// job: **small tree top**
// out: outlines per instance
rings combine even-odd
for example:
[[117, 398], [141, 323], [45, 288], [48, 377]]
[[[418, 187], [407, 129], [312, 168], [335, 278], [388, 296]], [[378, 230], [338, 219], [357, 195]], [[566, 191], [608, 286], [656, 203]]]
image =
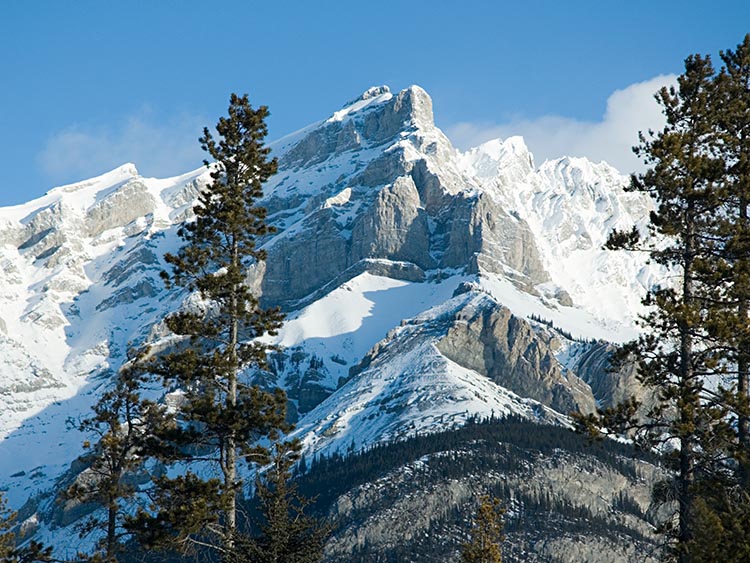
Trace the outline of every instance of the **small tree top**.
[[473, 523], [470, 541], [462, 545], [461, 563], [502, 563], [502, 551], [501, 544], [505, 538], [503, 533], [505, 509], [501, 507], [500, 500], [489, 495], [481, 496], [479, 507]]

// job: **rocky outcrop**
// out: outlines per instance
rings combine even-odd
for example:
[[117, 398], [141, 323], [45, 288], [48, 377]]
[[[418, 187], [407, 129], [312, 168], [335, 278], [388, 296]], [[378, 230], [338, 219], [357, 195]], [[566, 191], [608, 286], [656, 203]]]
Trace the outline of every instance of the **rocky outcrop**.
[[[526, 291], [535, 293], [535, 286], [550, 281], [535, 245], [534, 238], [525, 221], [507, 211], [499, 199], [478, 191], [475, 181], [457, 166], [457, 153], [445, 136], [434, 126], [431, 99], [422, 89], [414, 86], [394, 96], [385, 89], [372, 89], [295, 142], [280, 158], [280, 173], [267, 198], [270, 219], [282, 234], [267, 243], [268, 261], [262, 278], [250, 282], [261, 289], [264, 303], [288, 308], [329, 284], [337, 275], [363, 260], [387, 260], [412, 263], [421, 269], [454, 268], [473, 273], [485, 271], [507, 276]], [[313, 193], [307, 193], [308, 185], [317, 183], [320, 187]], [[294, 173], [301, 169], [307, 172], [296, 179]]]
[[97, 202], [87, 210], [85, 220], [87, 235], [94, 238], [107, 230], [125, 226], [137, 219], [145, 217], [153, 212], [156, 202], [150, 193], [148, 188], [140, 179], [135, 179], [126, 183], [121, 187]]
[[441, 263], [446, 267], [461, 267], [468, 264], [472, 273], [483, 271], [506, 275], [526, 290], [533, 293], [536, 285], [549, 281], [549, 277], [541, 262], [535, 245], [534, 238], [525, 222], [504, 210], [502, 206], [488, 194], [454, 198], [448, 214], [451, 218], [447, 247]]
[[[461, 443], [445, 434], [432, 441], [436, 444], [445, 441], [443, 447], [430, 447], [430, 453], [416, 454], [417, 460], [405, 459], [388, 472], [380, 470], [379, 477], [357, 486], [335, 486], [334, 490], [345, 490], [330, 501], [330, 514], [338, 525], [325, 551], [325, 563], [356, 563], [377, 560], [423, 563], [446, 563], [456, 561], [480, 496], [489, 492], [501, 498], [506, 510], [502, 561], [532, 563], [629, 563], [636, 561], [656, 563], [658, 555], [653, 529], [646, 516], [651, 506], [650, 487], [659, 477], [658, 468], [622, 454], [587, 451], [583, 437], [567, 439], [560, 430], [550, 431], [550, 439], [560, 447], [538, 450], [540, 434], [533, 425], [510, 423], [516, 430], [498, 430], [508, 438], [493, 439], [488, 435]], [[389, 459], [389, 448], [383, 448], [378, 455], [380, 464]], [[425, 446], [415, 438], [413, 448]], [[409, 456], [406, 446], [400, 456]]]
[[515, 316], [506, 308], [485, 299], [480, 306], [468, 306], [458, 311], [450, 320], [450, 327], [444, 337], [436, 344], [441, 353], [456, 363], [486, 376], [498, 384], [522, 396], [532, 398], [562, 413], [581, 412], [594, 412], [595, 400], [588, 385], [572, 373], [565, 371], [556, 360], [550, 339], [546, 338], [526, 321]]
[[657, 399], [639, 380], [637, 366], [634, 361], [624, 363], [613, 367], [610, 362], [616, 346], [603, 341], [592, 343], [577, 357], [571, 367], [591, 388], [601, 407], [612, 407], [633, 397], [641, 404], [640, 413], [644, 416], [656, 405]]
[[435, 263], [430, 254], [429, 228], [427, 214], [421, 206], [418, 192], [411, 176], [397, 178], [395, 182], [378, 192], [376, 200], [356, 222], [352, 231], [352, 246], [351, 250], [353, 257], [383, 258], [396, 261], [412, 262], [423, 269], [433, 268]]

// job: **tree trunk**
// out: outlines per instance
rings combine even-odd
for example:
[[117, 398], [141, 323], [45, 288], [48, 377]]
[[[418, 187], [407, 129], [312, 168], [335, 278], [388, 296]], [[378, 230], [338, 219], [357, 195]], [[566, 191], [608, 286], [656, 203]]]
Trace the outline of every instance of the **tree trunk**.
[[[227, 438], [225, 489], [228, 495], [225, 531], [226, 541], [226, 547], [230, 549], [234, 546], [234, 538], [237, 528], [236, 499], [237, 495], [236, 486], [237, 479], [236, 460], [236, 452], [237, 446], [235, 433], [230, 432]], [[239, 321], [237, 314], [239, 288], [235, 285], [232, 289], [232, 293], [230, 301], [230, 311], [231, 319], [229, 345], [230, 363], [228, 377], [227, 407], [233, 410], [237, 403], [237, 377], [238, 363], [237, 354]], [[232, 266], [239, 268], [239, 253], [237, 240], [232, 241]]]
[[107, 531], [106, 560], [109, 562], [116, 561], [117, 542], [116, 531], [117, 513], [118, 509], [116, 501], [110, 501], [108, 509]]
[[[693, 537], [694, 438], [695, 424], [695, 409], [699, 407], [700, 400], [693, 387], [694, 371], [692, 363], [693, 347], [692, 328], [684, 316], [678, 323], [680, 335], [680, 363], [678, 376], [680, 388], [678, 405], [680, 424], [680, 443], [678, 488], [679, 492], [679, 523], [678, 546], [680, 563], [689, 563], [691, 558], [687, 548]], [[685, 314], [689, 315], [694, 305], [693, 271], [695, 254], [695, 238], [694, 207], [690, 202], [686, 211], [686, 231], [683, 261], [682, 298]]]

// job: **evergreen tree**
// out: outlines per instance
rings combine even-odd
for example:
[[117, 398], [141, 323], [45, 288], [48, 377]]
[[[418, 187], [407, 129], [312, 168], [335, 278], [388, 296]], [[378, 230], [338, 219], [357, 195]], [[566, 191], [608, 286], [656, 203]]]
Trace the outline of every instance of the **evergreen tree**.
[[[211, 170], [211, 183], [202, 191], [194, 210], [196, 219], [183, 225], [178, 233], [185, 243], [177, 253], [164, 255], [173, 270], [162, 275], [168, 286], [175, 285], [199, 296], [200, 303], [168, 317], [166, 322], [172, 333], [184, 337], [176, 350], [158, 357], [151, 368], [169, 385], [177, 385], [182, 392], [178, 407], [179, 431], [170, 436], [175, 447], [169, 461], [178, 462], [189, 470], [177, 479], [161, 478], [154, 493], [156, 514], [149, 518], [142, 512], [138, 525], [148, 542], [167, 541], [170, 548], [202, 545], [226, 555], [231, 552], [238, 529], [237, 495], [243, 490], [237, 462], [264, 463], [269, 459], [266, 447], [249, 445], [265, 435], [275, 440], [277, 431], [285, 427], [286, 396], [279, 390], [271, 394], [248, 382], [248, 370], [265, 364], [268, 346], [255, 339], [265, 334], [275, 334], [283, 319], [278, 309], [263, 309], [245, 284], [246, 268], [265, 259], [265, 252], [257, 246], [257, 240], [273, 230], [266, 223], [266, 210], [258, 205], [263, 183], [277, 170], [276, 160], [268, 158], [270, 150], [265, 146], [267, 107], [252, 108], [246, 96], [232, 94], [227, 116], [217, 122], [218, 142], [206, 127], [199, 142], [215, 162], [203, 161]], [[216, 478], [207, 478], [206, 462], [219, 470]]]
[[325, 540], [331, 531], [330, 527], [305, 513], [311, 501], [299, 493], [297, 485], [292, 480], [292, 468], [300, 458], [298, 441], [278, 442], [274, 445], [271, 464], [265, 473], [256, 480], [256, 497], [259, 503], [262, 520], [257, 527], [260, 533], [253, 537], [241, 537], [238, 541], [232, 561], [238, 563], [315, 563], [322, 559]]
[[723, 158], [725, 169], [720, 191], [722, 210], [716, 214], [715, 227], [711, 234], [718, 243], [718, 249], [711, 263], [715, 289], [708, 324], [710, 333], [722, 347], [722, 371], [729, 376], [729, 387], [719, 386], [720, 398], [731, 414], [727, 420], [730, 437], [719, 444], [723, 455], [711, 470], [699, 476], [696, 534], [690, 548], [695, 561], [746, 562], [750, 557], [750, 543], [747, 538], [746, 527], [750, 517], [750, 318], [750, 220], [748, 210], [750, 203], [750, 35], [746, 35], [735, 51], [722, 52], [721, 57], [725, 65], [714, 81], [716, 93], [714, 100], [719, 135], [711, 150]]
[[699, 563], [742, 563], [750, 561], [750, 540], [747, 533], [750, 522], [750, 493], [735, 484], [732, 479], [725, 480], [717, 479], [714, 475], [711, 479], [699, 480], [695, 505], [695, 530], [693, 539], [688, 548], [692, 561]]
[[717, 145], [726, 164], [726, 168], [722, 194], [724, 209], [717, 220], [716, 236], [723, 242], [721, 267], [716, 276], [722, 282], [721, 301], [716, 308], [722, 310], [711, 327], [718, 338], [725, 342], [730, 353], [728, 359], [736, 374], [734, 386], [730, 390], [729, 401], [737, 421], [737, 447], [733, 455], [739, 464], [741, 484], [746, 490], [750, 485], [750, 324], [748, 316], [750, 309], [750, 215], [747, 210], [750, 205], [750, 34], [735, 49], [720, 53], [724, 66], [716, 81], [718, 95], [716, 100], [718, 121], [721, 138]]
[[[667, 522], [663, 530], [676, 538], [675, 553], [680, 563], [692, 562], [689, 547], [695, 537], [696, 476], [712, 467], [727, 433], [725, 409], [705, 384], [706, 378], [720, 371], [720, 352], [708, 329], [715, 286], [714, 259], [721, 246], [712, 232], [722, 203], [718, 194], [724, 171], [723, 161], [713, 149], [717, 138], [714, 71], [709, 58], [696, 55], [687, 58], [676, 88], [664, 88], [656, 95], [666, 117], [666, 127], [658, 133], [640, 136], [641, 144], [633, 150], [648, 164], [647, 172], [633, 177], [631, 189], [649, 193], [657, 206], [650, 220], [651, 240], [660, 241], [646, 248], [652, 260], [663, 265], [676, 274], [674, 285], [651, 288], [644, 301], [650, 312], [642, 319], [643, 335], [625, 346], [618, 353], [619, 361], [637, 361], [639, 379], [652, 390], [655, 404], [644, 419], [638, 415], [639, 406], [634, 399], [594, 416], [578, 416], [578, 423], [595, 433], [604, 428], [630, 432], [643, 447], [651, 448], [677, 443], [667, 457], [674, 462], [675, 478], [670, 498], [676, 498], [678, 507], [675, 527]], [[608, 242], [608, 248], [643, 249], [638, 230], [613, 233]]]
[[470, 541], [462, 545], [461, 563], [502, 563], [502, 550], [501, 545], [505, 538], [503, 534], [505, 510], [501, 507], [499, 499], [488, 496], [482, 497], [473, 523]]
[[95, 442], [85, 441], [84, 448], [88, 451], [80, 458], [88, 466], [83, 479], [79, 479], [65, 491], [64, 496], [82, 503], [97, 503], [105, 509], [103, 517], [97, 512], [79, 525], [80, 536], [84, 537], [98, 530], [103, 532], [95, 553], [79, 555], [85, 560], [115, 562], [124, 549], [123, 538], [130, 535], [125, 525], [132, 511], [128, 509], [128, 503], [137, 493], [136, 478], [138, 473], [147, 475], [145, 465], [147, 458], [157, 447], [156, 435], [162, 433], [164, 425], [168, 424], [169, 418], [163, 407], [141, 397], [141, 392], [146, 380], [139, 356], [120, 371], [114, 389], [105, 393], [93, 407], [94, 415], [80, 423], [78, 430], [96, 438]]

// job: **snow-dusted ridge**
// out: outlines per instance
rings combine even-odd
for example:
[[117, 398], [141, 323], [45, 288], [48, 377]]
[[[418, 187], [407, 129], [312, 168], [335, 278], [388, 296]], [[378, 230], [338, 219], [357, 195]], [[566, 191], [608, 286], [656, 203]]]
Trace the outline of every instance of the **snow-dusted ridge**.
[[[564, 424], [565, 407], [557, 411], [550, 405], [593, 405], [595, 399], [567, 351], [594, 345], [565, 337], [622, 341], [633, 337], [641, 293], [660, 275], [636, 256], [606, 252], [601, 247], [609, 230], [645, 222], [651, 204], [642, 196], [623, 191], [627, 180], [606, 164], [563, 158], [536, 166], [520, 137], [493, 141], [461, 154], [434, 124], [430, 97], [415, 85], [398, 93], [376, 86], [329, 116], [270, 145], [281, 166], [268, 184], [264, 201], [278, 233], [261, 242], [269, 254], [268, 263], [251, 268], [246, 279], [266, 304], [286, 307], [290, 317], [274, 341], [286, 351], [271, 358], [271, 372], [257, 375], [265, 384], [284, 386], [299, 417], [297, 432], [311, 452], [328, 452], [448, 427], [474, 416], [512, 414]], [[50, 490], [79, 453], [83, 437], [65, 427], [65, 419], [85, 415], [133, 347], [169, 336], [160, 320], [183, 303], [184, 294], [165, 291], [157, 273], [164, 268], [163, 255], [178, 246], [177, 225], [190, 217], [193, 201], [208, 178], [205, 168], [167, 179], [144, 178], [130, 163], [90, 180], [56, 188], [35, 201], [0, 210], [0, 485], [17, 508], [38, 492]], [[509, 377], [456, 351], [457, 342], [482, 343], [486, 357], [509, 362]], [[508, 350], [499, 345], [498, 327], [507, 327]], [[552, 322], [559, 330], [526, 321], [532, 315]], [[538, 377], [533, 386], [524, 381], [531, 368]], [[39, 513], [42, 528], [52, 515]]]
[[[611, 326], [618, 323], [628, 325], [642, 310], [640, 300], [646, 289], [665, 273], [660, 269], [646, 264], [644, 259], [629, 253], [605, 251], [603, 247], [610, 232], [616, 229], [627, 229], [636, 225], [644, 231], [652, 205], [649, 199], [642, 194], [624, 191], [630, 180], [608, 164], [602, 162], [595, 164], [584, 158], [565, 157], [545, 162], [536, 170], [533, 164], [533, 157], [520, 137], [512, 137], [504, 141], [498, 139], [490, 141], [461, 155], [460, 161], [465, 171], [474, 173], [486, 190], [491, 193], [526, 221], [534, 235], [545, 267], [555, 284], [565, 290], [577, 306], [596, 316], [601, 323]], [[609, 339], [620, 340], [633, 338], [633, 330], [626, 330], [620, 335], [608, 335]]]

